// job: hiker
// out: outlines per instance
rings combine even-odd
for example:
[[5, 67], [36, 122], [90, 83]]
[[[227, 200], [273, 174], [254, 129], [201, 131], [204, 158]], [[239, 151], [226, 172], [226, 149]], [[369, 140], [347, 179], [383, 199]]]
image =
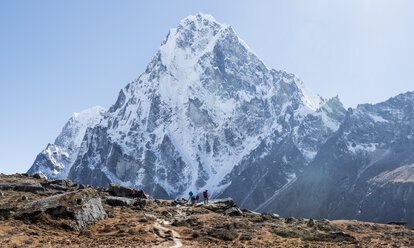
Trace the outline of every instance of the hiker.
[[198, 203], [199, 199], [199, 194], [197, 194], [196, 197], [195, 201], [196, 199], [196, 203]]
[[204, 200], [204, 204], [208, 203], [208, 190], [205, 190], [203, 193]]
[[193, 196], [193, 192], [191, 190], [189, 193], [189, 197], [187, 201], [187, 203], [191, 200]]

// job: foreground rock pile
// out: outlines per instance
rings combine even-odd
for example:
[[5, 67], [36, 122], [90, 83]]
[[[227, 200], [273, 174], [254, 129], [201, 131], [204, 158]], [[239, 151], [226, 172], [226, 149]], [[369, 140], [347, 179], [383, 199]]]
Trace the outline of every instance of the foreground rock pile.
[[144, 192], [119, 185], [113, 184], [107, 189], [76, 185], [67, 179], [48, 180], [41, 175], [16, 175], [8, 176], [0, 175], [0, 247], [414, 247], [414, 231], [409, 229], [399, 222], [388, 225], [345, 220], [334, 221], [285, 218], [269, 213], [257, 213], [238, 207], [231, 198], [210, 200], [208, 204], [198, 203], [193, 206], [187, 205], [186, 199], [168, 200], [151, 199]]

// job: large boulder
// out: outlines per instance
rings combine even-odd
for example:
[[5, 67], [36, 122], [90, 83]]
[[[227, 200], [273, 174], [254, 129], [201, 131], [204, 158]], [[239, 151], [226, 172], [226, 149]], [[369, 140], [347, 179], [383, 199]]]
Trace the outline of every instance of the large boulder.
[[132, 206], [134, 204], [134, 200], [130, 198], [124, 197], [119, 197], [109, 196], [105, 198], [107, 204], [113, 206]]
[[37, 181], [35, 180], [29, 179], [27, 180], [23, 180], [11, 182], [6, 181], [0, 182], [0, 189], [3, 190], [7, 190], [11, 189], [11, 190], [27, 192], [35, 193], [39, 191], [45, 191], [44, 187]]
[[52, 220], [55, 219], [59, 220], [60, 225], [71, 229], [75, 231], [80, 231], [85, 227], [90, 224], [96, 223], [98, 221], [106, 218], [107, 214], [102, 206], [101, 199], [94, 188], [90, 188], [82, 190], [73, 191], [40, 199], [27, 204], [20, 209], [20, 213], [15, 217], [18, 219], [24, 219], [35, 222], [42, 220], [42, 216], [46, 214], [52, 217]]
[[243, 213], [239, 208], [235, 207], [233, 207], [226, 209], [224, 212], [224, 214], [231, 216], [242, 216], [243, 214]]
[[[237, 207], [235, 203], [232, 198], [223, 198], [225, 199], [220, 199], [208, 200], [210, 201], [206, 204], [205, 205], [206, 208], [211, 210], [214, 211], [223, 211], [233, 207]], [[200, 203], [201, 206], [204, 203]]]
[[125, 197], [135, 197], [147, 199], [150, 197], [142, 190], [137, 190], [133, 188], [126, 187], [118, 184], [111, 183], [109, 189], [109, 193], [114, 196]]
[[69, 179], [58, 179], [51, 181], [47, 181], [40, 183], [45, 187], [50, 188], [52, 189], [65, 191], [67, 190], [74, 185], [72, 181]]
[[40, 173], [31, 174], [32, 177], [38, 179], [47, 179], [47, 178], [42, 172], [38, 172]]

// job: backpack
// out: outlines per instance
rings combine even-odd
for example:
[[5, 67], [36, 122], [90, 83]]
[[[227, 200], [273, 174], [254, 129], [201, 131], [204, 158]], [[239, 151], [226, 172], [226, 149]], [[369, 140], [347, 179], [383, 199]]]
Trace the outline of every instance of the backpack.
[[189, 193], [190, 196], [193, 196], [193, 192], [191, 190]]
[[199, 199], [199, 195], [197, 195], [196, 198], [197, 202]]
[[208, 197], [207, 196], [207, 191], [204, 191], [203, 194], [204, 198]]

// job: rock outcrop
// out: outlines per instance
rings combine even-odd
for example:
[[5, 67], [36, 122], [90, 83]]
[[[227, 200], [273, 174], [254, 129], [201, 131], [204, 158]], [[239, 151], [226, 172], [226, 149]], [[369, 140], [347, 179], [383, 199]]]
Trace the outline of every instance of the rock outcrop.
[[68, 221], [62, 223], [62, 224], [78, 232], [88, 225], [107, 218], [107, 214], [103, 208], [100, 197], [98, 195], [95, 189], [87, 189], [59, 194], [37, 200], [24, 205], [19, 211], [17, 218], [28, 220], [35, 222], [41, 220], [43, 214], [49, 215], [53, 218], [60, 218]]

